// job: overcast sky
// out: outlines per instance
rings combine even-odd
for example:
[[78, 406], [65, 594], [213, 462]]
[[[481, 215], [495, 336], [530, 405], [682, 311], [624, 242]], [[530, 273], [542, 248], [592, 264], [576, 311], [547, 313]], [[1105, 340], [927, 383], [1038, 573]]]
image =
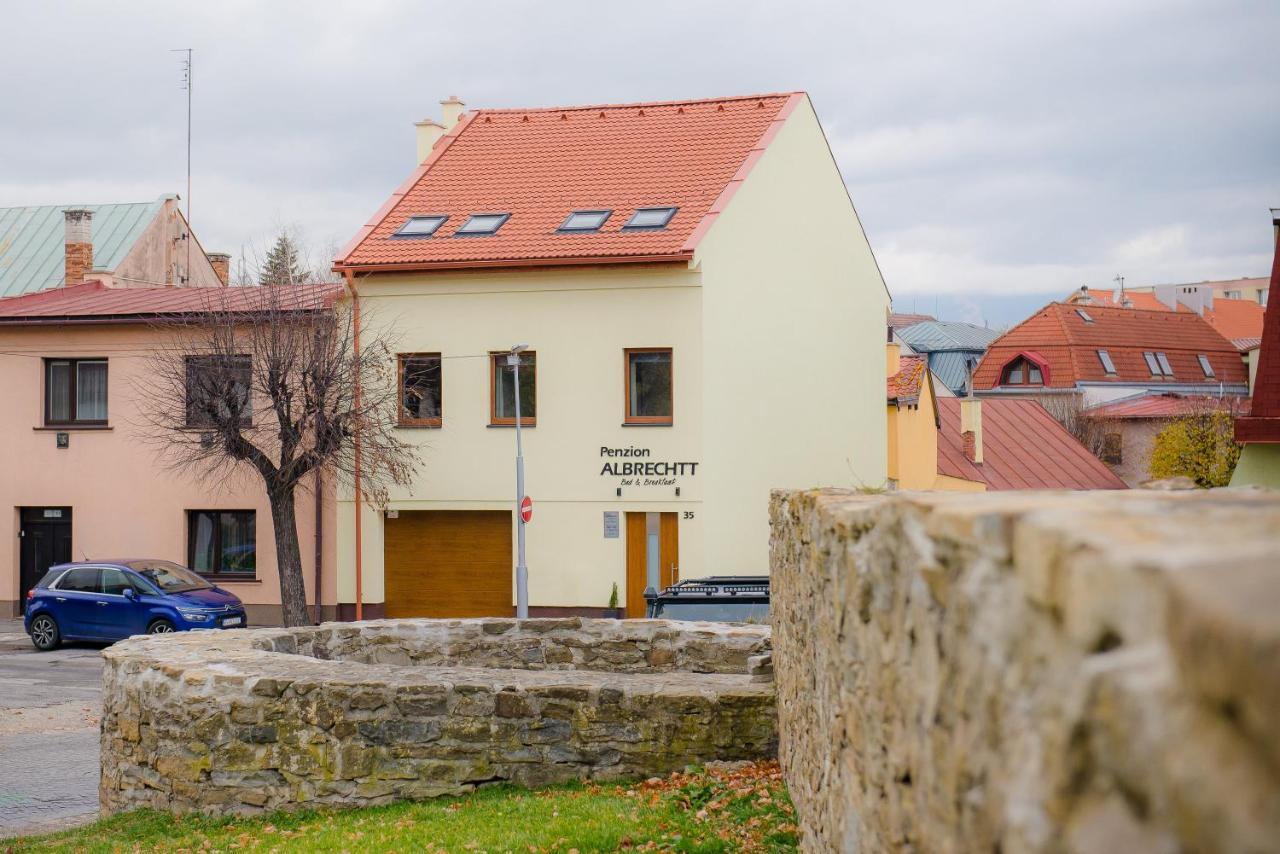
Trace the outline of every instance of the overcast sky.
[[413, 120], [438, 115], [438, 100], [455, 92], [471, 107], [510, 107], [691, 98], [801, 89], [810, 92], [899, 310], [934, 310], [958, 319], [1006, 323], [1079, 285], [1108, 286], [1118, 273], [1134, 284], [1266, 275], [1271, 248], [1268, 207], [1280, 205], [1280, 3], [1270, 0], [889, 3], [611, 2], [287, 2], [145, 3], [118, 1], [7, 4], [0, 62], [0, 206], [138, 201], [185, 190], [185, 103], [176, 48], [195, 48], [193, 227], [209, 252], [264, 243], [280, 225], [298, 227], [315, 246], [344, 243], [414, 167]]

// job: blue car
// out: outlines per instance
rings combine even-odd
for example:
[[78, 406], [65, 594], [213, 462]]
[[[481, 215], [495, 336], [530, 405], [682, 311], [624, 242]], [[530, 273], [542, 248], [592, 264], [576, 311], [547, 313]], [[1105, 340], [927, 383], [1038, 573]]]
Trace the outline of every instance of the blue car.
[[247, 621], [243, 604], [236, 596], [212, 584], [183, 566], [164, 560], [138, 559], [117, 561], [96, 561], [54, 565], [28, 594], [23, 623], [37, 650], [54, 650], [63, 640], [88, 641], [113, 641], [139, 634], [158, 634], [195, 629], [244, 627]]

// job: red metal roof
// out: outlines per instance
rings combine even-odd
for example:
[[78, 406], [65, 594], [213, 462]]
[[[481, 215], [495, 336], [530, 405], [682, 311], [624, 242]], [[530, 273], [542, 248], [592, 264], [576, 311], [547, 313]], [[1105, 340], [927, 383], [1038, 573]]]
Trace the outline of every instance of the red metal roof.
[[887, 378], [887, 397], [889, 402], [913, 402], [919, 399], [924, 379], [927, 375], [927, 358], [922, 356], [900, 356], [899, 361], [899, 368], [898, 372]]
[[1235, 433], [1237, 441], [1245, 443], [1280, 443], [1280, 300], [1277, 296], [1280, 292], [1280, 229], [1278, 231], [1270, 283], [1270, 297], [1265, 313], [1265, 323], [1258, 357], [1259, 361], [1253, 389], [1253, 401], [1250, 416], [1237, 419]]
[[[430, 156], [369, 221], [338, 258], [337, 267], [361, 269], [421, 269], [439, 267], [671, 260], [686, 260], [803, 96], [803, 92], [711, 100], [517, 110], [480, 110], [467, 115], [437, 143]], [[637, 207], [677, 207], [678, 211], [664, 230], [622, 231]], [[510, 213], [510, 217], [492, 237], [453, 237], [456, 231], [473, 213]], [[558, 229], [573, 210], [613, 210], [603, 227], [595, 233], [558, 233]], [[431, 238], [407, 239], [392, 236], [411, 216], [446, 215], [450, 217]]]
[[259, 312], [273, 305], [284, 310], [317, 310], [331, 306], [345, 288], [340, 284], [316, 284], [281, 286], [235, 287], [108, 287], [98, 280], [81, 284], [54, 288], [30, 294], [0, 299], [0, 324], [32, 324], [168, 316], [210, 311]]
[[941, 423], [938, 440], [938, 473], [943, 475], [985, 483], [990, 490], [1031, 489], [1124, 489], [1125, 483], [1082, 445], [1036, 401], [1025, 399], [982, 399], [983, 464], [975, 464], [966, 457], [960, 430], [960, 398], [937, 398]]
[[[1046, 388], [1070, 388], [1082, 381], [1150, 385], [1163, 384], [1203, 384], [1216, 387], [1220, 382], [1239, 384], [1247, 383], [1246, 369], [1235, 346], [1197, 314], [1095, 305], [1052, 303], [993, 342], [974, 372], [975, 389], [998, 388], [1003, 367], [1023, 352], [1032, 351], [1053, 369], [1045, 378]], [[1173, 378], [1153, 377], [1144, 359], [1143, 352], [1164, 352], [1173, 370]], [[1114, 375], [1107, 374], [1096, 351], [1107, 350], [1117, 371]], [[1215, 376], [1206, 378], [1197, 358], [1201, 353], [1208, 358]], [[1092, 323], [1081, 317], [1078, 311], [1085, 311]], [[1008, 386], [1017, 389], [1035, 388], [1027, 386]]]
[[1207, 395], [1188, 396], [1171, 393], [1158, 393], [1137, 396], [1090, 408], [1084, 411], [1084, 415], [1095, 418], [1138, 419], [1150, 419], [1173, 418], [1206, 411], [1223, 411], [1238, 415], [1248, 414], [1250, 406], [1250, 399], [1237, 396], [1220, 397]]

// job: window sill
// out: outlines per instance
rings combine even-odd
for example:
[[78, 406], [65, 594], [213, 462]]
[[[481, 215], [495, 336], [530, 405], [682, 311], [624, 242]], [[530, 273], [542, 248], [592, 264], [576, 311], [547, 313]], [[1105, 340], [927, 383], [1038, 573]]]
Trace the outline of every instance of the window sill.
[[[514, 423], [491, 423], [487, 425], [488, 428], [507, 429], [514, 429], [516, 425]], [[520, 426], [521, 429], [532, 429], [536, 427], [536, 422], [527, 423], [522, 420]]]
[[674, 426], [674, 421], [637, 422], [625, 421], [619, 426], [626, 427], [670, 427]]
[[411, 429], [442, 429], [442, 422], [430, 422], [424, 421], [422, 422], [400, 422], [396, 425], [398, 428]]
[[36, 432], [102, 432], [111, 431], [115, 428], [109, 425], [48, 425], [44, 426], [38, 426], [31, 428]]

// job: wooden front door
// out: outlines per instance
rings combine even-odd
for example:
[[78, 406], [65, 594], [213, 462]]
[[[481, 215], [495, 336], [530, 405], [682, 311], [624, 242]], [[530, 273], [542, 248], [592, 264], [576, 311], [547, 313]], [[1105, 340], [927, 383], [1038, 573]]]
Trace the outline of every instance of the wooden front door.
[[20, 519], [20, 584], [18, 604], [19, 611], [26, 608], [26, 593], [42, 578], [50, 566], [71, 561], [72, 520], [70, 507], [50, 508], [22, 508]]
[[661, 590], [679, 580], [678, 514], [674, 512], [626, 512], [627, 546], [626, 617], [631, 618], [644, 617], [646, 613], [646, 602], [643, 595], [646, 587], [654, 586]]
[[397, 519], [385, 519], [384, 576], [386, 617], [458, 617], [513, 616], [512, 585], [513, 574], [512, 519], [510, 511], [400, 511]]

